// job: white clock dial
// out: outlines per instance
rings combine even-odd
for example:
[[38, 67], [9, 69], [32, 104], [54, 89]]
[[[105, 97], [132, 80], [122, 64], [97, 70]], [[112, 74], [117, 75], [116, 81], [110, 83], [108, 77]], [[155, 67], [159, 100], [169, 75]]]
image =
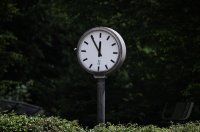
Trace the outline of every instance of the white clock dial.
[[114, 66], [119, 56], [119, 48], [117, 42], [113, 36], [108, 33], [104, 31], [95, 31], [97, 32], [92, 32], [87, 35], [82, 41], [79, 50], [80, 60], [82, 60], [82, 63], [84, 67], [92, 71], [102, 72], [106, 71]]
[[84, 68], [88, 71], [92, 73], [105, 73], [109, 71], [114, 67], [119, 64], [119, 59], [121, 56], [121, 47], [119, 39], [116, 36], [114, 30], [112, 33], [109, 29], [108, 31], [104, 29], [105, 30], [91, 30], [85, 33], [80, 40], [78, 46], [78, 57], [79, 61]]

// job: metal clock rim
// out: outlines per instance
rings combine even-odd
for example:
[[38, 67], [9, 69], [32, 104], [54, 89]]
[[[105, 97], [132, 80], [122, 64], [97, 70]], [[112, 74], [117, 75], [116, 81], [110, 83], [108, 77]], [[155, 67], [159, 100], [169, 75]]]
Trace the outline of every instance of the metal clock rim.
[[[89, 73], [90, 73], [97, 77], [100, 76], [105, 76], [114, 71], [118, 69], [123, 63], [125, 59], [126, 54], [126, 50], [125, 43], [123, 39], [119, 33], [112, 29], [107, 27], [94, 27], [96, 28], [92, 28], [86, 31], [81, 37], [78, 42], [77, 49], [77, 55], [78, 61], [81, 66], [84, 69]], [[79, 50], [82, 40], [90, 33], [95, 31], [103, 31], [108, 33], [113, 36], [117, 43], [119, 50], [119, 55], [117, 59], [116, 64], [111, 68], [106, 71], [100, 72], [90, 70], [85, 67], [82, 63], [80, 59], [80, 55]]]

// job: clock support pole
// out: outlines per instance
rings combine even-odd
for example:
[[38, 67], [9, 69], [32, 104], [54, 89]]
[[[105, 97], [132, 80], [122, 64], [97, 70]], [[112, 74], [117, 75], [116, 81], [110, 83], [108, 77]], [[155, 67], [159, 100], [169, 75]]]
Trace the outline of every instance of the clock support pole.
[[97, 119], [98, 123], [105, 123], [105, 77], [98, 77], [97, 80]]

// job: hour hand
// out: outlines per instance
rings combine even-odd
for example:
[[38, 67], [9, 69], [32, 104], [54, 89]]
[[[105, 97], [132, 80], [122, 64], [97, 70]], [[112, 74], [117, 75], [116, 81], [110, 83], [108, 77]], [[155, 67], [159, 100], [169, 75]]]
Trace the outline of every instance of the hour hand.
[[101, 51], [101, 40], [99, 43], [99, 48], [98, 57], [101, 57], [102, 56]]

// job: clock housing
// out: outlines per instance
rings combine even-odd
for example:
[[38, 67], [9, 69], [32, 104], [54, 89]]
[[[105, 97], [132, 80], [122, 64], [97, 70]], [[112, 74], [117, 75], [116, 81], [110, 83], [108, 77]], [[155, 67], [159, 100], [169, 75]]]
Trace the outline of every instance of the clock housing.
[[118, 33], [114, 30], [110, 28], [104, 27], [97, 27], [89, 30], [84, 33], [81, 37], [78, 43], [77, 49], [77, 53], [78, 61], [83, 68], [88, 72], [96, 76], [104, 76], [114, 71], [120, 67], [124, 61], [126, 56], [126, 49], [124, 41], [120, 34]]

